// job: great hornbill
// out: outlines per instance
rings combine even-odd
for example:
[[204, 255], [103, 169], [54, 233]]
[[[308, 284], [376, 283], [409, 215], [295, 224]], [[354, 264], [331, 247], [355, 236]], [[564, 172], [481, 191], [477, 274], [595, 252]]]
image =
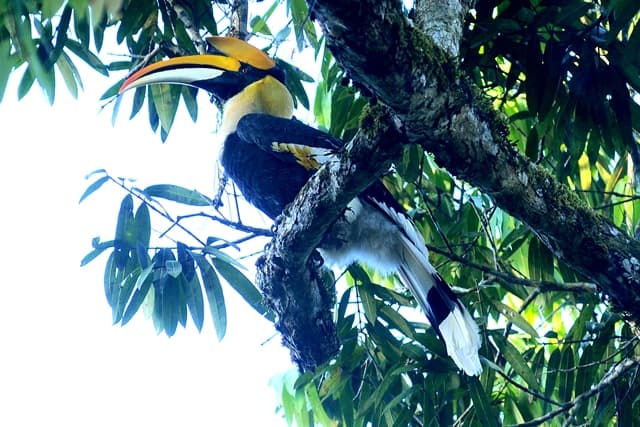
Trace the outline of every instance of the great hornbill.
[[[223, 105], [223, 117], [220, 131], [225, 139], [220, 161], [226, 173], [235, 183], [248, 201], [274, 220], [294, 198], [305, 183], [321, 164], [330, 160], [343, 145], [342, 141], [292, 118], [293, 112], [292, 96], [284, 85], [285, 73], [276, 63], [262, 51], [241, 40], [225, 37], [211, 37], [207, 39], [215, 54], [177, 57], [149, 65], [132, 74], [120, 88], [120, 93], [132, 88], [155, 83], [170, 83], [191, 85], [207, 91]], [[318, 249], [327, 264], [347, 265], [358, 260], [383, 273], [397, 273], [416, 299], [439, 336], [444, 340], [448, 354], [467, 375], [478, 375], [482, 369], [478, 354], [481, 343], [478, 328], [470, 314], [430, 263], [423, 238], [403, 209], [379, 180], [350, 202], [343, 216], [329, 231]]]

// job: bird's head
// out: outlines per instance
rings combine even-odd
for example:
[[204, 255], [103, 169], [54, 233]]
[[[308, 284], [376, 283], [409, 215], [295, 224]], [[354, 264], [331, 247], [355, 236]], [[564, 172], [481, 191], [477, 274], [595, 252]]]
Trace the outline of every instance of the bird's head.
[[259, 49], [239, 39], [228, 37], [213, 36], [206, 39], [214, 54], [184, 56], [172, 58], [149, 65], [137, 71], [127, 78], [119, 90], [119, 94], [133, 88], [156, 83], [169, 83], [190, 85], [207, 91], [223, 104], [249, 87], [259, 82], [266, 81], [283, 87], [285, 74], [275, 61]]

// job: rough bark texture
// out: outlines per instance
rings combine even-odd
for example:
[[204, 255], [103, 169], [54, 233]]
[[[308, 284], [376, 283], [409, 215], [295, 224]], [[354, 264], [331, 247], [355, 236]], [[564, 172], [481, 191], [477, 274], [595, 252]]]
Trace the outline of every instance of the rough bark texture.
[[414, 6], [414, 19], [416, 26], [426, 33], [433, 39], [435, 44], [445, 51], [449, 56], [454, 58], [458, 56], [460, 40], [462, 36], [464, 19], [469, 10], [475, 2], [471, 0], [416, 0]]
[[[576, 270], [593, 280], [636, 330], [640, 320], [640, 244], [593, 211], [566, 187], [560, 184], [544, 169], [530, 162], [511, 147], [503, 120], [460, 73], [450, 44], [457, 36], [445, 37], [444, 19], [458, 19], [461, 26], [462, 13], [469, 5], [467, 0], [458, 7], [451, 6], [433, 19], [441, 24], [425, 27], [429, 35], [415, 27], [403, 14], [401, 2], [392, 0], [315, 0], [309, 2], [314, 16], [320, 23], [332, 53], [351, 78], [389, 108], [390, 114], [401, 125], [387, 128], [403, 128], [402, 134], [393, 135], [392, 144], [417, 143], [433, 154], [439, 164], [455, 175], [488, 193], [501, 208], [526, 223], [555, 254]], [[359, 160], [355, 156], [344, 159], [349, 167], [333, 170], [323, 169], [301, 193], [292, 208], [282, 217], [277, 238], [266, 254], [267, 264], [303, 266], [331, 222], [335, 220], [349, 200], [367, 185], [354, 186], [352, 168], [365, 183], [363, 165], [371, 165], [371, 159], [367, 156]], [[312, 315], [318, 317], [320, 308], [309, 295], [318, 294], [300, 279], [281, 284], [285, 293], [298, 294], [296, 304], [312, 303]], [[382, 164], [391, 159], [398, 149], [380, 148], [371, 152], [379, 155], [375, 162]], [[385, 133], [373, 130], [375, 137], [363, 140], [389, 145]], [[279, 275], [261, 276], [262, 286], [267, 289]], [[420, 21], [428, 21], [429, 8], [422, 7]], [[311, 367], [332, 353], [325, 352], [305, 368]], [[370, 178], [383, 168], [372, 168]], [[302, 266], [295, 278], [303, 277]]]
[[349, 73], [350, 77], [367, 88], [381, 101], [392, 109], [405, 128], [410, 143], [418, 143], [434, 154], [439, 164], [452, 173], [490, 194], [499, 206], [527, 224], [557, 256], [594, 281], [610, 298], [615, 307], [636, 324], [640, 318], [640, 244], [593, 211], [566, 187], [560, 184], [544, 169], [530, 162], [511, 147], [503, 121], [460, 74], [455, 62], [425, 34], [412, 26], [402, 13], [400, 2], [392, 1], [318, 0], [314, 12], [327, 37], [327, 43], [337, 60]]
[[363, 120], [363, 129], [346, 148], [337, 162], [331, 162], [322, 167], [305, 186], [294, 201], [276, 222], [276, 235], [258, 262], [257, 282], [269, 305], [277, 315], [276, 328], [282, 333], [284, 345], [290, 349], [293, 361], [303, 370], [311, 370], [337, 353], [339, 345], [332, 312], [335, 301], [333, 284], [322, 280], [321, 257], [314, 250], [320, 243], [325, 233], [343, 212], [347, 204], [381, 174], [389, 168], [390, 160], [399, 154], [402, 146], [395, 141], [404, 139], [388, 110], [378, 106], [368, 111]]

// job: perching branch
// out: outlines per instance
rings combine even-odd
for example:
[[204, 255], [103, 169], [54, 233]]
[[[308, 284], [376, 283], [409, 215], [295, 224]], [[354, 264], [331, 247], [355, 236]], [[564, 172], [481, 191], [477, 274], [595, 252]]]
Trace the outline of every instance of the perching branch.
[[449, 56], [446, 49], [414, 27], [405, 17], [400, 1], [317, 0], [313, 14], [321, 24], [329, 47], [337, 60], [353, 80], [390, 108], [406, 129], [407, 139], [397, 143], [417, 143], [434, 155], [439, 164], [458, 177], [470, 183], [492, 197], [499, 207], [527, 224], [550, 250], [574, 269], [589, 278], [610, 297], [610, 302], [638, 332], [640, 316], [640, 244], [594, 211], [565, 186], [556, 181], [545, 169], [531, 162], [512, 148], [502, 119], [461, 74], [456, 61]]
[[338, 351], [338, 341], [331, 310], [334, 304], [334, 290], [328, 289], [322, 278], [320, 257], [313, 254], [326, 232], [343, 212], [348, 203], [389, 167], [389, 159], [399, 154], [401, 146], [393, 142], [402, 135], [385, 108], [378, 106], [369, 111], [363, 121], [362, 131], [345, 148], [338, 160], [325, 165], [307, 182], [294, 201], [276, 221], [277, 233], [258, 262], [257, 282], [268, 303], [278, 316], [276, 327], [282, 334], [284, 343], [290, 350], [294, 361], [303, 370], [313, 369], [333, 356]]

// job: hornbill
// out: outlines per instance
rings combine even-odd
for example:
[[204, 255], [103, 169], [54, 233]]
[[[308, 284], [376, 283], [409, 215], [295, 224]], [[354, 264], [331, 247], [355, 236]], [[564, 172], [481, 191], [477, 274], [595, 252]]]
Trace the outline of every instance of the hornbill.
[[[221, 132], [225, 139], [220, 161], [226, 173], [235, 183], [248, 201], [274, 220], [294, 198], [302, 187], [320, 165], [332, 159], [344, 143], [328, 134], [304, 124], [293, 117], [293, 99], [285, 85], [285, 74], [275, 61], [260, 50], [239, 39], [224, 37], [209, 37], [208, 41], [213, 54], [176, 57], [149, 65], [132, 74], [121, 87], [119, 93], [139, 86], [156, 83], [170, 83], [190, 85], [207, 91], [223, 106]], [[468, 311], [429, 262], [424, 240], [410, 218], [381, 182], [377, 180], [350, 203], [342, 216], [327, 233], [318, 249], [326, 263], [344, 265], [359, 261], [371, 266], [383, 274], [396, 273], [413, 294], [437, 333], [445, 343], [447, 352], [459, 368], [469, 375], [478, 375], [482, 370], [478, 354], [481, 343], [478, 328]]]

